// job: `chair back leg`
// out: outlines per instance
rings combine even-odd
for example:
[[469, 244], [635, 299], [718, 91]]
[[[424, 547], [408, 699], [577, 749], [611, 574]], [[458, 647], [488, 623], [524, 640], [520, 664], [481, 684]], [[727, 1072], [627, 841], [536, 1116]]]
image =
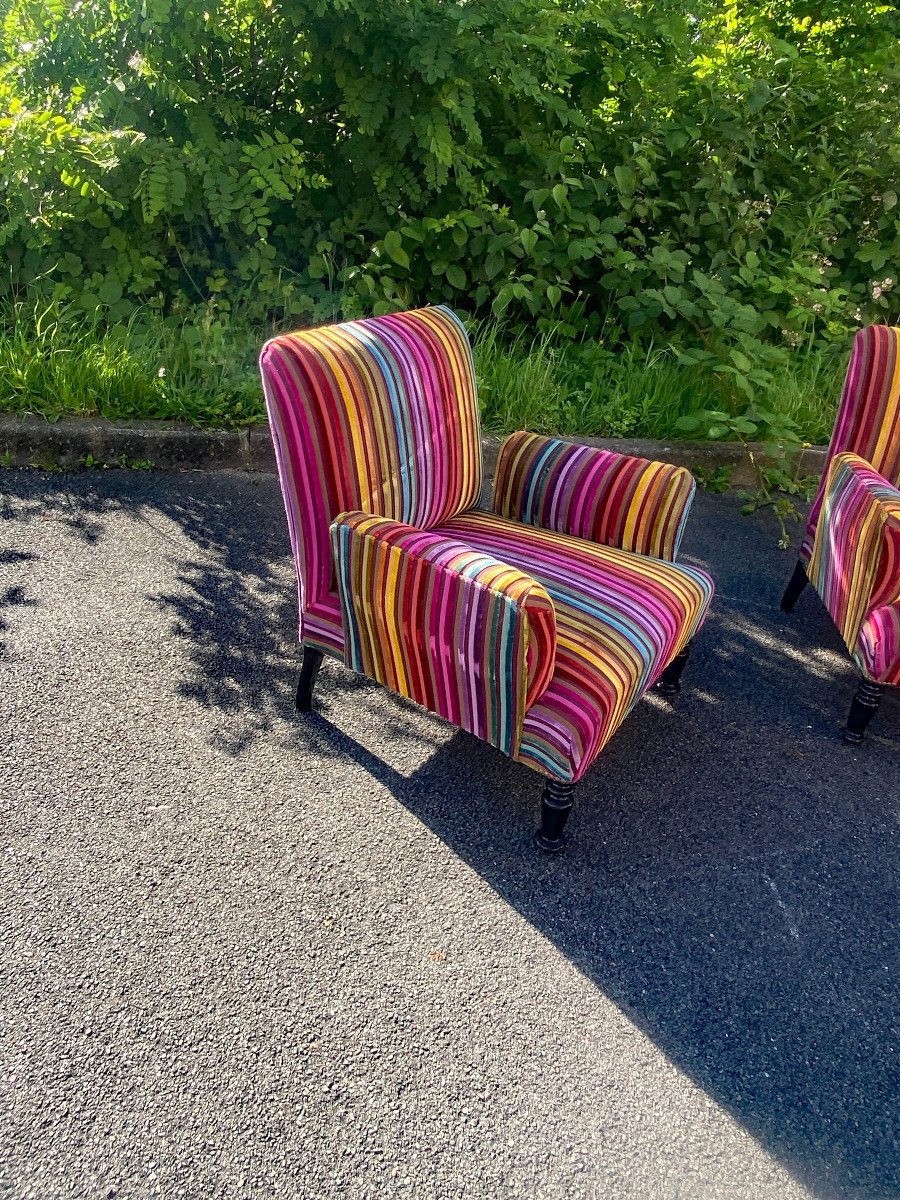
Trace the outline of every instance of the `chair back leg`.
[[692, 642], [689, 642], [673, 659], [665, 669], [656, 684], [657, 691], [664, 697], [673, 697], [679, 693], [681, 689], [680, 680], [692, 649]]
[[805, 565], [802, 561], [798, 561], [783, 595], [780, 606], [782, 612], [789, 613], [793, 610], [797, 600], [809, 581]]

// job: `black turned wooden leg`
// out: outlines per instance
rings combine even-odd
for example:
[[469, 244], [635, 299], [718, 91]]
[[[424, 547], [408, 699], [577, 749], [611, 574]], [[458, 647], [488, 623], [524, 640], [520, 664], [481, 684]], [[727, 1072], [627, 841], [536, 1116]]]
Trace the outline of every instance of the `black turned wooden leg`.
[[295, 701], [297, 710], [301, 712], [309, 712], [312, 708], [312, 699], [316, 678], [324, 657], [324, 653], [305, 644], [299, 675]]
[[865, 679], [861, 679], [851, 706], [843, 736], [843, 740], [849, 745], [858, 746], [863, 742], [867, 727], [878, 708], [885, 690], [884, 686]]
[[802, 561], [798, 561], [783, 595], [780, 606], [782, 612], [787, 613], [792, 612], [797, 600], [809, 581], [805, 566]]
[[689, 642], [679, 654], [671, 661], [662, 674], [656, 685], [658, 692], [665, 697], [673, 697], [681, 691], [680, 679], [691, 652], [693, 642]]
[[535, 840], [540, 848], [548, 852], [557, 852], [564, 848], [566, 841], [564, 834], [564, 828], [573, 807], [573, 795], [575, 784], [549, 779], [546, 783], [542, 794], [540, 827], [535, 834]]

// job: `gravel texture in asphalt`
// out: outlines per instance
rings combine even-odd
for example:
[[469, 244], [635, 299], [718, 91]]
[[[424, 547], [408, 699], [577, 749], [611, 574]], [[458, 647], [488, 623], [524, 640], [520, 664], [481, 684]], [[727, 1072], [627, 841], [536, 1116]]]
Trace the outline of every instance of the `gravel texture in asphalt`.
[[566, 855], [546, 859], [531, 844], [541, 781], [484, 745], [328, 662], [319, 677], [317, 713], [301, 719], [292, 706], [297, 657], [294, 584], [277, 481], [234, 474], [0, 473], [0, 1192], [3, 1197], [324, 1198], [732, 1198], [898, 1198], [897, 843], [900, 696], [889, 695], [863, 748], [851, 751], [836, 737], [856, 681], [833, 626], [809, 588], [789, 619], [777, 607], [792, 564], [764, 515], [741, 518], [735, 497], [698, 497], [683, 556], [712, 570], [719, 593], [674, 705], [653, 696], [641, 703], [580, 787]]

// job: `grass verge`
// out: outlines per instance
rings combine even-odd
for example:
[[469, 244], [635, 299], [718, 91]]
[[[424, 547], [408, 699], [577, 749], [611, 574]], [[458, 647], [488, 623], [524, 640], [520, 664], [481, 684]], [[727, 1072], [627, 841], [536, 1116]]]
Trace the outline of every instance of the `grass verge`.
[[[255, 358], [269, 331], [240, 324], [140, 320], [112, 328], [70, 312], [33, 311], [19, 306], [0, 315], [0, 411], [38, 414], [52, 421], [62, 416], [100, 416], [112, 419], [176, 419], [207, 427], [241, 428], [265, 417]], [[677, 420], [705, 408], [738, 412], [747, 403], [730, 395], [725, 382], [709, 368], [680, 365], [666, 348], [609, 350], [596, 344], [558, 344], [546, 338], [508, 338], [495, 322], [475, 328], [473, 338], [484, 425], [487, 432], [502, 433], [521, 428], [573, 436], [678, 438]], [[843, 357], [821, 350], [798, 351], [786, 367], [773, 373], [771, 394], [759, 399], [794, 419], [800, 439], [812, 443], [828, 442], [840, 391]]]
[[[688, 437], [676, 427], [680, 418], [706, 410], [718, 409], [736, 414], [747, 406], [746, 398], [734, 396], [727, 383], [710, 368], [680, 365], [668, 349], [627, 347], [613, 352], [597, 345], [555, 345], [546, 338], [504, 340], [497, 325], [480, 327], [475, 337], [475, 353], [484, 426], [488, 431], [502, 433], [518, 428], [565, 435], [675, 439]], [[829, 442], [846, 364], [841, 350], [807, 349], [798, 351], [783, 368], [773, 370], [771, 387], [758, 401], [792, 419], [801, 440], [815, 445]]]

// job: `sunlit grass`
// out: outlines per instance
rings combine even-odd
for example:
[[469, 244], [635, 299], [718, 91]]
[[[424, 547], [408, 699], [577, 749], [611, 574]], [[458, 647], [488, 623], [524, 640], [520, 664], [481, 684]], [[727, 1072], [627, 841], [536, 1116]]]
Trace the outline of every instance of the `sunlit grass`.
[[94, 319], [71, 312], [29, 311], [18, 305], [0, 316], [0, 410], [41, 415], [53, 420], [65, 415], [106, 417], [112, 419], [174, 419], [207, 426], [239, 427], [263, 418], [264, 410], [255, 361], [264, 335], [247, 329], [214, 326], [206, 330], [196, 326], [137, 319], [126, 325], [106, 327]]
[[[550, 433], [606, 437], [684, 438], [676, 426], [679, 418], [708, 408], [738, 413], [748, 402], [709, 367], [684, 366], [665, 347], [627, 348], [612, 351], [593, 344], [559, 345], [547, 337], [505, 339], [496, 325], [486, 325], [475, 331], [474, 348], [484, 426], [490, 432], [502, 433], [521, 428]], [[771, 372], [771, 384], [756, 396], [757, 403], [783, 412], [796, 423], [798, 435], [804, 441], [821, 444], [829, 440], [845, 368], [844, 356], [820, 349], [800, 349], [782, 366]]]
[[[0, 410], [42, 415], [53, 421], [63, 415], [100, 416], [113, 419], [157, 418], [181, 420], [208, 427], [241, 427], [265, 417], [256, 363], [259, 348], [271, 330], [255, 328], [234, 318], [231, 323], [190, 324], [140, 315], [127, 324], [109, 327], [77, 312], [30, 308], [20, 304], [0, 312]], [[665, 346], [611, 350], [597, 343], [562, 343], [545, 336], [510, 335], [494, 321], [473, 328], [473, 342], [484, 428], [500, 434], [521, 428], [573, 436], [676, 438], [678, 418], [703, 409], [739, 410], [745, 402], [729, 393], [726, 384], [709, 367], [681, 366]], [[759, 402], [785, 412], [796, 422], [800, 438], [815, 444], [829, 440], [844, 367], [841, 355], [805, 348], [772, 374], [771, 391], [758, 397]]]

